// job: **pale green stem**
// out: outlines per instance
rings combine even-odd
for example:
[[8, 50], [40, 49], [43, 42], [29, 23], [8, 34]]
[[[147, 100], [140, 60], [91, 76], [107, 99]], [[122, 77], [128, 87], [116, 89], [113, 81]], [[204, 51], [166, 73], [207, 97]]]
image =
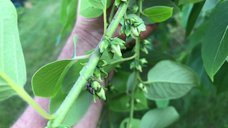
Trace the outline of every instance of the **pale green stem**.
[[[127, 128], [131, 128], [133, 126], [131, 126], [133, 118], [134, 118], [134, 103], [135, 97], [134, 99], [135, 91], [134, 89], [131, 94], [131, 98], [130, 109], [130, 113], [129, 120]], [[136, 57], [135, 58], [136, 61], [139, 61], [140, 57], [140, 37], [136, 37], [136, 42], [135, 49], [134, 49]], [[137, 70], [133, 71], [136, 72], [137, 77], [136, 78], [139, 76], [139, 72]]]
[[[48, 125], [52, 128], [56, 128], [61, 125], [65, 118], [68, 112], [79, 95], [87, 82], [87, 81], [92, 75], [100, 59], [101, 55], [99, 51], [99, 47], [97, 47], [91, 56], [88, 63], [86, 64], [80, 72], [80, 75], [76, 82], [65, 99], [64, 100], [61, 105], [58, 109], [54, 115], [57, 117], [49, 122]], [[105, 34], [106, 37], [112, 37], [120, 21], [126, 12], [128, 5], [129, 4], [124, 3], [122, 4], [121, 4], [115, 16], [109, 26]]]
[[112, 20], [114, 14], [115, 8], [115, 4], [113, 4], [111, 10], [109, 17], [108, 23], [109, 21], [109, 24]]
[[136, 54], [134, 54], [134, 55], [129, 57], [120, 59], [112, 62], [105, 65], [104, 66], [112, 65], [116, 64], [127, 61], [134, 59], [136, 56]]
[[107, 8], [107, 0], [105, 0], [105, 3], [103, 11], [103, 15], [104, 29], [104, 33], [106, 33], [107, 23], [107, 10], [106, 12]]
[[18, 96], [19, 96], [30, 105], [42, 116], [47, 119], [52, 119], [55, 117], [53, 116], [48, 113], [42, 108], [41, 108], [39, 104], [33, 100], [33, 99], [22, 87], [18, 85], [13, 81], [12, 80], [8, 75], [4, 73], [0, 73], [0, 77], [4, 79], [11, 88], [11, 89], [15, 91]]

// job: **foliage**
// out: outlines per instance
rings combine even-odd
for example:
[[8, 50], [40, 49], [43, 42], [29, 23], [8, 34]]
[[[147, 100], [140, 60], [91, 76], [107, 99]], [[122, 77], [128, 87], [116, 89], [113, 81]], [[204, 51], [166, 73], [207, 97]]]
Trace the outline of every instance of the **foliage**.
[[[83, 116], [89, 105], [93, 95], [94, 100], [98, 99], [107, 100], [107, 112], [125, 112], [129, 114], [121, 116], [120, 127], [125, 128], [139, 127], [148, 128], [160, 128], [167, 127], [178, 119], [179, 115], [175, 108], [170, 105], [170, 100], [181, 98], [190, 92], [193, 87], [204, 90], [204, 85], [216, 85], [219, 91], [226, 86], [227, 70], [227, 51], [228, 47], [227, 38], [227, 23], [225, 19], [228, 1], [220, 1], [211, 12], [207, 15], [209, 18], [202, 16], [201, 12], [205, 1], [199, 0], [181, 0], [165, 2], [150, 3], [151, 7], [144, 8], [143, 0], [116, 0], [112, 8], [114, 13], [117, 7], [115, 16], [111, 13], [110, 17], [111, 21], [107, 22], [106, 10], [111, 5], [109, 0], [104, 0], [100, 1], [94, 0], [83, 0], [80, 4], [80, 14], [87, 18], [96, 18], [103, 14], [104, 20], [104, 35], [98, 46], [89, 57], [89, 60], [76, 56], [70, 60], [57, 61], [46, 65], [38, 70], [33, 76], [32, 81], [33, 91], [35, 95], [45, 97], [51, 97], [50, 109], [52, 114], [48, 114], [35, 105], [32, 106], [44, 117], [50, 120], [47, 127], [54, 127], [71, 126]], [[193, 4], [193, 7], [189, 14], [186, 30], [186, 37], [189, 44], [185, 45], [174, 45], [172, 50], [167, 48], [169, 37], [165, 38], [166, 32], [159, 33], [159, 31], [146, 40], [140, 38], [141, 33], [146, 30], [146, 23], [160, 23], [159, 25], [164, 27], [163, 30], [168, 29], [178, 24], [176, 8], [181, 12], [181, 7]], [[29, 104], [34, 104], [34, 101], [29, 98], [25, 98], [29, 95], [21, 88], [15, 88], [15, 84], [21, 84], [14, 82], [13, 76], [7, 74], [4, 69], [0, 79], [7, 82], [13, 90]], [[122, 24], [121, 33], [125, 35], [127, 39], [122, 39], [112, 36], [120, 23]], [[111, 70], [115, 70], [114, 75], [109, 85], [103, 87], [103, 82]], [[10, 70], [18, 63], [12, 63], [8, 68], [12, 74], [23, 73], [16, 70]], [[196, 23], [201, 15], [203, 19], [200, 27], [196, 28]], [[63, 7], [73, 5], [70, 0], [62, 3]], [[163, 51], [171, 55], [173, 60], [167, 60], [168, 56], [164, 56]], [[24, 62], [22, 53], [20, 47], [13, 51], [19, 50], [21, 57], [20, 61]], [[0, 54], [5, 60], [1, 62], [7, 62], [10, 57], [5, 57], [4, 54]], [[128, 46], [133, 39], [136, 44], [129, 48]], [[69, 15], [77, 15], [66, 12], [63, 9], [62, 14]], [[153, 54], [155, 49], [160, 50], [159, 54]], [[91, 94], [84, 92], [85, 84], [87, 89]], [[0, 35], [6, 39], [10, 34]], [[217, 25], [217, 19], [221, 20], [221, 24]], [[153, 48], [151, 48], [148, 42], [153, 43]], [[156, 103], [157, 106], [151, 106], [150, 103]], [[71, 24], [66, 19], [65, 25]], [[76, 113], [76, 110], [81, 111], [81, 113]], [[83, 100], [89, 101], [83, 104]], [[10, 45], [6, 48], [13, 48]], [[16, 21], [15, 16], [12, 21]], [[0, 68], [5, 67], [0, 64]], [[16, 30], [17, 26], [12, 27]], [[201, 54], [199, 51], [202, 46]], [[151, 60], [152, 57], [157, 59]], [[17, 30], [14, 31], [18, 35]], [[158, 40], [157, 44], [154, 40]], [[147, 77], [147, 81], [143, 81]], [[0, 93], [4, 96], [6, 94]], [[101, 121], [105, 120], [101, 118]]]

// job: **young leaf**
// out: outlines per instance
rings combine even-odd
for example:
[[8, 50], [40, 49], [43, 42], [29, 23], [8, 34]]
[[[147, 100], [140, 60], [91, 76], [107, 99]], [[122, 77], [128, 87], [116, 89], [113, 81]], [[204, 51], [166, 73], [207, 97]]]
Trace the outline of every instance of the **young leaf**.
[[95, 8], [89, 1], [90, 0], [82, 0], [80, 3], [80, 14], [85, 17], [88, 18], [95, 18], [101, 16], [103, 12], [103, 10], [99, 8]]
[[[226, 60], [226, 58], [228, 55], [228, 18], [224, 18], [224, 17], [228, 17], [228, 10], [227, 12], [228, 6], [228, 1], [223, 1], [218, 4], [212, 12], [210, 16], [210, 18], [208, 22], [208, 27], [206, 32], [204, 33], [202, 41], [203, 44], [202, 49], [202, 56], [205, 69], [212, 81], [214, 76], [221, 67]], [[219, 25], [218, 23], [219, 20]]]
[[32, 85], [33, 91], [35, 95], [45, 97], [49, 97], [53, 96], [57, 93], [61, 86], [63, 82], [64, 78], [66, 74], [74, 63], [74, 61], [72, 60], [59, 60], [61, 61], [56, 61], [48, 64], [42, 67], [33, 75], [32, 80]]
[[143, 10], [143, 14], [149, 18], [153, 23], [156, 23], [165, 21], [171, 17], [173, 13], [173, 7], [163, 6], [153, 6], [155, 7], [150, 7]]
[[5, 76], [9, 77], [11, 81], [20, 86], [21, 86], [22, 88], [26, 81], [26, 70], [24, 58], [21, 45], [20, 42], [18, 29], [17, 20], [17, 15], [16, 10], [13, 4], [8, 0], [2, 0], [0, 6], [1, 9], [0, 14], [0, 101], [10, 97], [11, 96], [16, 94], [12, 88], [10, 87], [8, 82], [2, 77]]
[[164, 60], [162, 61], [161, 61], [157, 64], [149, 71], [148, 76], [148, 81], [149, 85], [147, 87], [148, 92], [145, 96], [149, 99], [156, 100], [163, 100], [176, 99], [181, 97], [188, 93], [193, 87], [199, 84], [199, 81], [195, 74], [195, 73], [185, 66], [169, 60]]
[[141, 124], [141, 128], [164, 128], [168, 126], [174, 122], [179, 118], [179, 114], [178, 113], [175, 109], [174, 107], [168, 107], [166, 108], [162, 108], [154, 109], [149, 111], [142, 117]]

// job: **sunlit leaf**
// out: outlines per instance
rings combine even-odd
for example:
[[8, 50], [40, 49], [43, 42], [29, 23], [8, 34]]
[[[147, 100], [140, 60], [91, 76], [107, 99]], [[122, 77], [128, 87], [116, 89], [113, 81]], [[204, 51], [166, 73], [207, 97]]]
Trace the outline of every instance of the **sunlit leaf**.
[[148, 17], [151, 21], [155, 23], [160, 22], [166, 21], [168, 19], [172, 16], [173, 12], [173, 7], [163, 6], [153, 6], [155, 7], [150, 7], [143, 10], [144, 15]]
[[[209, 19], [207, 29], [203, 36], [202, 43], [202, 54], [203, 62], [205, 69], [212, 81], [214, 76], [221, 67], [226, 60], [226, 59], [228, 55], [228, 18], [224, 18], [227, 17], [228, 17], [228, 1], [223, 1], [218, 4], [212, 12]], [[219, 25], [218, 23], [219, 20]]]
[[164, 61], [161, 61], [157, 64], [149, 71], [148, 76], [148, 83], [147, 90], [148, 88], [148, 93], [146, 93], [146, 97], [153, 100], [161, 100], [176, 99], [181, 97], [187, 94], [194, 86], [199, 85], [199, 81], [198, 78], [192, 70], [185, 66], [172, 61], [166, 60], [162, 60]]
[[17, 20], [17, 15], [16, 10], [11, 1], [7, 0], [2, 0], [0, 6], [1, 9], [0, 14], [0, 101], [10, 97], [10, 96], [15, 95], [15, 92], [9, 87], [9, 83], [8, 83], [4, 80], [2, 76], [5, 75], [11, 79], [14, 83], [22, 87], [25, 84], [26, 80], [26, 71], [24, 58], [21, 45], [20, 42], [18, 29]]

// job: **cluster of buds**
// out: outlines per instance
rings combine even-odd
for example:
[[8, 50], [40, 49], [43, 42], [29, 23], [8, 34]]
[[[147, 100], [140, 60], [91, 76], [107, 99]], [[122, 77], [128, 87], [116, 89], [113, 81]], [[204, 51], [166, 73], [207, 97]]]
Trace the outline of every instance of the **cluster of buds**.
[[147, 64], [147, 60], [144, 58], [141, 59], [133, 61], [130, 65], [130, 69], [135, 69], [139, 71], [140, 72], [142, 72], [142, 67], [145, 66], [146, 62]]
[[130, 14], [126, 16], [124, 20], [124, 21], [121, 22], [122, 26], [121, 29], [121, 33], [127, 35], [125, 36], [129, 36], [131, 35], [132, 37], [136, 37], [140, 36], [140, 34], [141, 32], [146, 30], [146, 27], [143, 20], [138, 16], [135, 14]]
[[143, 41], [143, 47], [142, 45], [141, 51], [145, 53], [146, 54], [150, 53], [147, 51], [152, 49], [152, 43], [150, 41], [146, 40]]
[[146, 87], [143, 83], [139, 83], [138, 86], [143, 92], [147, 93], [148, 91]]
[[113, 55], [116, 54], [118, 56], [122, 57], [121, 49], [125, 49], [126, 48], [125, 45], [125, 41], [124, 41], [119, 38], [115, 37], [116, 38], [112, 38], [106, 39], [108, 38], [103, 39], [103, 40], [99, 46], [100, 52], [101, 53], [102, 53], [107, 50]]
[[97, 81], [93, 81], [91, 84], [90, 81], [87, 85], [87, 90], [93, 95], [98, 97], [103, 100], [106, 100], [105, 91], [101, 84]]

